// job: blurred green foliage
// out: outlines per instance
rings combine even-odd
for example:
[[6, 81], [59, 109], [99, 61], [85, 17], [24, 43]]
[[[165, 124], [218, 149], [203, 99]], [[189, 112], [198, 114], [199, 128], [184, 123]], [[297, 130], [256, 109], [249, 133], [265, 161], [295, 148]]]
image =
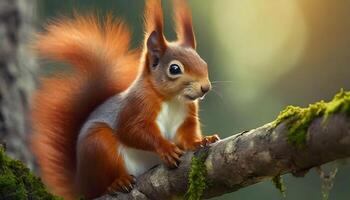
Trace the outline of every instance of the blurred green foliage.
[[[339, 1], [325, 0], [264, 1], [254, 0], [222, 0], [214, 1], [190, 0], [195, 28], [199, 54], [207, 61], [211, 80], [213, 81], [214, 89], [201, 104], [201, 119], [204, 133], [218, 133], [223, 138], [238, 132], [251, 129], [273, 120], [283, 108], [289, 105], [305, 106], [321, 99], [328, 100], [341, 88], [350, 90], [350, 36], [350, 0]], [[144, 1], [138, 0], [73, 0], [69, 1], [53, 0], [38, 0], [38, 13], [39, 17], [38, 30], [46, 22], [61, 15], [71, 15], [75, 12], [84, 13], [96, 12], [102, 15], [109, 12], [126, 20], [133, 31], [133, 47], [140, 45], [142, 41], [142, 12]], [[320, 179], [313, 170], [303, 178], [295, 178], [290, 175], [283, 176], [288, 189], [286, 199], [298, 199], [302, 200], [315, 199], [321, 199]], [[241, 200], [264, 199], [275, 200], [283, 198], [270, 181], [266, 181], [230, 194], [212, 199], [237, 199]], [[330, 200], [342, 200], [349, 199], [350, 195], [348, 188], [350, 181], [350, 165], [342, 165], [336, 178], [334, 187], [330, 195]], [[164, 0], [165, 32], [168, 39], [176, 39], [172, 27], [171, 6], [169, 2]]]

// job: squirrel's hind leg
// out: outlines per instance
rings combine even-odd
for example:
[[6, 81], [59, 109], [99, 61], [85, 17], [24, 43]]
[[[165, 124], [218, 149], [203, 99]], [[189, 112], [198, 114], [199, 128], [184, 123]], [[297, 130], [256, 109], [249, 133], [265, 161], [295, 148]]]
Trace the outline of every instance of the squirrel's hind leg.
[[127, 173], [122, 156], [119, 155], [118, 151], [119, 143], [117, 137], [113, 134], [113, 130], [105, 123], [96, 123], [93, 127], [89, 129], [89, 134], [79, 142], [78, 148], [77, 179], [77, 185], [81, 193], [85, 198], [90, 199], [98, 197], [108, 192], [117, 191], [127, 192], [131, 190], [133, 185], [135, 182], [135, 178]]

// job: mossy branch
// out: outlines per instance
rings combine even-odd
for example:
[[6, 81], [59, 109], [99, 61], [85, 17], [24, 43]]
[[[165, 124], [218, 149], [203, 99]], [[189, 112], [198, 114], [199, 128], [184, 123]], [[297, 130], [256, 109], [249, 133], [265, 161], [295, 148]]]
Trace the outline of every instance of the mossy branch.
[[[350, 93], [342, 90], [333, 100], [327, 103], [323, 101], [311, 105], [307, 108], [289, 107], [280, 113], [275, 121], [253, 130], [234, 135], [218, 142], [206, 149], [207, 153], [201, 164], [196, 163], [200, 160], [191, 152], [184, 155], [179, 168], [170, 171], [163, 166], [158, 166], [150, 170], [138, 178], [135, 188], [129, 194], [118, 193], [112, 196], [108, 195], [100, 198], [100, 200], [107, 199], [113, 200], [126, 199], [170, 199], [177, 196], [182, 197], [188, 197], [190, 192], [195, 193], [190, 196], [198, 198], [198, 194], [202, 195], [201, 198], [208, 198], [235, 191], [253, 184], [289, 173], [296, 175], [304, 174], [310, 169], [325, 163], [350, 156]], [[203, 185], [191, 179], [199, 174], [197, 181], [201, 178]], [[193, 167], [201, 169], [197, 174]], [[280, 181], [273, 181], [281, 186]], [[207, 175], [203, 181], [203, 174]], [[200, 187], [194, 187], [193, 183]]]

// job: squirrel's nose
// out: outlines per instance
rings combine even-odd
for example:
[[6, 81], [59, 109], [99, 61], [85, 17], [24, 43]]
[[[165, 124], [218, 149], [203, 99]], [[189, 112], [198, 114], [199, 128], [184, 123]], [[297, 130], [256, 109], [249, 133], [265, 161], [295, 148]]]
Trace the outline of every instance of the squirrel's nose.
[[208, 85], [203, 85], [201, 86], [201, 90], [203, 94], [203, 95], [207, 93], [210, 89], [211, 88], [210, 84], [206, 84]]

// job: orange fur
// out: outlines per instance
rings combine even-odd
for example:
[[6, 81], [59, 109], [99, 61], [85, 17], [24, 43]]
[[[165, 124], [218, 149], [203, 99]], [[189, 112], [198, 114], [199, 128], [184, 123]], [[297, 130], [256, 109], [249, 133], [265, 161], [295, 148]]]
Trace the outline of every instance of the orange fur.
[[76, 171], [76, 142], [79, 131], [85, 120], [94, 109], [109, 97], [126, 89], [136, 77], [138, 69], [138, 62], [136, 53], [128, 53], [129, 32], [125, 25], [119, 22], [114, 22], [108, 17], [106, 23], [101, 25], [95, 17], [77, 17], [73, 19], [67, 19], [49, 24], [46, 33], [39, 34], [35, 43], [38, 53], [44, 57], [70, 63], [79, 70], [72, 74], [59, 75], [42, 81], [42, 87], [35, 95], [32, 114], [33, 128], [32, 146], [41, 170], [43, 180], [52, 189], [55, 194], [71, 199], [77, 195], [77, 186], [73, 185], [73, 178]]
[[198, 114], [198, 103], [196, 102], [188, 105], [188, 113], [187, 117], [181, 126], [178, 128], [177, 133], [175, 137], [175, 142], [181, 149], [194, 151], [195, 150], [201, 146], [205, 146], [215, 142], [219, 140], [219, 136], [215, 134], [210, 136], [202, 136]]
[[198, 142], [202, 140], [202, 137], [200, 129], [200, 125], [198, 119], [198, 107], [197, 103], [192, 103], [188, 105], [188, 107], [189, 113], [183, 124], [180, 126], [177, 132], [175, 140], [177, 145], [182, 149], [187, 150], [194, 150], [199, 147], [198, 146]]
[[[156, 146], [164, 140], [161, 135], [159, 128], [156, 126], [155, 121], [157, 115], [160, 110], [161, 104], [163, 101], [162, 97], [157, 93], [147, 79], [141, 81], [139, 86], [136, 91], [132, 91], [129, 95], [129, 98], [127, 104], [121, 112], [119, 116], [118, 127], [116, 128], [118, 131], [117, 135], [122, 143], [131, 147], [145, 150], [154, 151]], [[138, 140], [133, 139], [138, 137]]]
[[118, 149], [119, 143], [116, 137], [114, 136], [113, 131], [107, 124], [101, 123], [97, 123], [90, 131], [91, 133], [80, 143], [78, 151], [78, 160], [77, 180], [81, 194], [84, 194], [85, 198], [90, 199], [95, 198], [104, 193], [107, 192], [107, 188], [111, 185], [114, 180], [122, 177], [129, 176], [125, 169], [122, 157], [121, 158], [115, 149]]

